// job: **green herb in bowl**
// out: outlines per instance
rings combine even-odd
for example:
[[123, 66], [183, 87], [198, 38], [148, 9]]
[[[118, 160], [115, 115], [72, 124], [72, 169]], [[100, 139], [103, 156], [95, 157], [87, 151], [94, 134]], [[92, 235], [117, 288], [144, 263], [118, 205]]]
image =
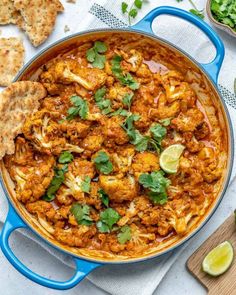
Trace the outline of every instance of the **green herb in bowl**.
[[210, 7], [212, 15], [217, 21], [228, 26], [234, 30], [236, 33], [236, 1], [234, 0], [211, 0]]

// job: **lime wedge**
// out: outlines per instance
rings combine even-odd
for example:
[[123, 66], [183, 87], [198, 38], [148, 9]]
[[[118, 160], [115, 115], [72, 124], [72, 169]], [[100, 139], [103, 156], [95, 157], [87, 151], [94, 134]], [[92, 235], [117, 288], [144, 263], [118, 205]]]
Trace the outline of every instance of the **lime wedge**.
[[232, 263], [234, 256], [234, 251], [232, 246], [230, 242], [226, 241], [225, 241], [210, 251], [204, 259], [202, 265], [203, 271], [213, 276], [218, 276], [222, 274], [228, 270]]
[[167, 173], [171, 173], [169, 174], [175, 173], [177, 172], [179, 164], [179, 159], [185, 148], [183, 145], [179, 144], [175, 144], [168, 147], [161, 153], [160, 160], [160, 165], [163, 170]]

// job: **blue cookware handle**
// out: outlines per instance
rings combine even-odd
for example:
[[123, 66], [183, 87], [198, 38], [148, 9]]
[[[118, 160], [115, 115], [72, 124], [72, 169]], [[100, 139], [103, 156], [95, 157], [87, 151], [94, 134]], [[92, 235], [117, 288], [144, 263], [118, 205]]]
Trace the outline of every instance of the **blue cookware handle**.
[[9, 206], [9, 210], [8, 215], [3, 228], [0, 239], [1, 248], [4, 254], [9, 261], [19, 272], [33, 281], [37, 283], [46, 287], [55, 289], [60, 290], [66, 290], [71, 288], [78, 284], [81, 280], [85, 278], [91, 271], [102, 265], [102, 264], [95, 263], [87, 261], [81, 259], [73, 258], [76, 266], [76, 270], [74, 276], [70, 279], [66, 281], [62, 282], [54, 280], [49, 279], [41, 276], [35, 273], [25, 266], [15, 255], [12, 251], [9, 245], [9, 237], [12, 232], [18, 228], [26, 228], [28, 227], [17, 214], [10, 203]]
[[222, 41], [215, 31], [205, 22], [198, 17], [184, 10], [172, 7], [167, 6], [163, 6], [154, 9], [150, 12], [140, 21], [132, 27], [135, 30], [143, 31], [149, 33], [154, 34], [152, 28], [152, 24], [154, 20], [157, 16], [165, 14], [174, 16], [179, 17], [190, 22], [195, 25], [205, 33], [215, 46], [216, 50], [216, 55], [213, 61], [207, 64], [201, 64], [203, 68], [207, 71], [215, 83], [217, 83], [218, 75], [224, 58], [225, 52], [224, 46]]

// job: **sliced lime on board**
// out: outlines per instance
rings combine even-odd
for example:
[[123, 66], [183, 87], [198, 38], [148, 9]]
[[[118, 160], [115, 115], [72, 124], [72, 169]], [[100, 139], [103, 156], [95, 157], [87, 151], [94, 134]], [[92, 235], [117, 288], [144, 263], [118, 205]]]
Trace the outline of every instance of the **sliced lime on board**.
[[163, 170], [167, 173], [171, 174], [176, 173], [178, 169], [180, 156], [181, 156], [185, 148], [186, 147], [180, 144], [175, 144], [168, 147], [161, 153], [160, 160], [160, 165]]
[[229, 241], [225, 241], [210, 251], [204, 259], [202, 265], [202, 267], [203, 271], [213, 276], [218, 276], [222, 274], [228, 270], [232, 263], [234, 256], [234, 251], [232, 246], [230, 242]]

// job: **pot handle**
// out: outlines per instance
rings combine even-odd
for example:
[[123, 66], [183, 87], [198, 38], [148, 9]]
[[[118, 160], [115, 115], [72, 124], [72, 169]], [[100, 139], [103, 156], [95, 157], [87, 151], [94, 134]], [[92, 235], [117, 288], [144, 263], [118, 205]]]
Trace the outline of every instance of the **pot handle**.
[[155, 18], [159, 16], [164, 14], [171, 15], [182, 18], [182, 19], [186, 20], [195, 25], [205, 33], [212, 42], [216, 49], [216, 55], [213, 61], [209, 63], [205, 64], [201, 64], [202, 66], [211, 77], [214, 82], [217, 83], [218, 77], [219, 72], [224, 58], [225, 52], [224, 44], [220, 38], [214, 30], [205, 22], [198, 17], [184, 10], [173, 7], [166, 6], [162, 6], [154, 9], [147, 14], [144, 18], [132, 27], [133, 29], [146, 32], [147, 33], [154, 34], [152, 28], [152, 24]]
[[12, 251], [9, 245], [9, 237], [12, 232], [18, 228], [26, 228], [28, 227], [17, 214], [11, 205], [9, 203], [9, 208], [8, 215], [1, 233], [0, 242], [1, 248], [4, 254], [10, 263], [22, 274], [31, 280], [39, 284], [49, 288], [60, 290], [66, 290], [72, 288], [76, 285], [82, 280], [93, 270], [102, 265], [102, 264], [95, 263], [75, 258], [73, 258], [75, 262], [76, 266], [76, 270], [74, 276], [70, 279], [66, 281], [62, 282], [54, 280], [49, 279], [35, 273], [25, 266], [15, 255]]

